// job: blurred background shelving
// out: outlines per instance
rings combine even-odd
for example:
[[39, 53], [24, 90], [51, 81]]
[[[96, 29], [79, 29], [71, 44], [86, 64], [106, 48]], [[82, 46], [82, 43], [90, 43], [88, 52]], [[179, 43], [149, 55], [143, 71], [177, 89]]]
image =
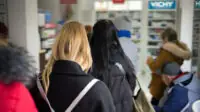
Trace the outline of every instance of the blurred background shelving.
[[177, 0], [174, 0], [175, 4], [175, 6], [171, 7], [166, 7], [160, 8], [152, 6], [151, 7], [151, 3], [155, 2], [155, 0], [149, 0], [149, 8], [148, 21], [149, 23], [148, 28], [149, 36], [147, 48], [148, 48], [148, 52], [155, 58], [158, 52], [159, 52], [161, 41], [161, 37], [160, 39], [161, 34], [166, 28], [170, 27], [174, 29], [177, 29], [177, 5], [176, 7]]
[[0, 22], [2, 22], [6, 24], [7, 26], [8, 24], [8, 20], [7, 7], [7, 0], [0, 0]]
[[197, 71], [197, 68], [199, 72], [200, 68], [196, 67], [200, 65], [200, 48], [199, 50], [200, 46], [200, 7], [199, 7], [196, 5], [194, 5], [194, 10], [193, 25], [193, 37], [192, 41], [193, 39], [192, 48], [192, 71]]

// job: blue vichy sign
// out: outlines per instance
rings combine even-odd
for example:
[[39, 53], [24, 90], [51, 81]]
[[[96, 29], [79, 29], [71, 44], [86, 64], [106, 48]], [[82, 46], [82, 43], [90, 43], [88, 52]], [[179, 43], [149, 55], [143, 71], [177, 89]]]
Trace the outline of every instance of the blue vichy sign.
[[176, 0], [149, 0], [148, 3], [148, 8], [151, 9], [176, 9], [176, 3], [177, 5]]
[[200, 0], [196, 0], [195, 3], [195, 8], [200, 8]]

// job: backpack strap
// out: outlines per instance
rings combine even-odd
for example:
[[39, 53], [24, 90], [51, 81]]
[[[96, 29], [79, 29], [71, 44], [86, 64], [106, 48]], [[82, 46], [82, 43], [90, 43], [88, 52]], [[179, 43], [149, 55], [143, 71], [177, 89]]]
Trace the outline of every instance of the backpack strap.
[[95, 79], [94, 79], [90, 81], [86, 86], [79, 94], [73, 101], [70, 105], [66, 110], [65, 112], [71, 112], [81, 100], [88, 92], [99, 80]]
[[118, 63], [115, 63], [115, 66], [117, 66], [123, 74], [127, 74], [126, 73], [123, 67], [120, 63], [116, 62]]
[[[136, 76], [136, 86], [134, 91], [132, 92], [134, 92], [133, 96], [136, 97], [139, 93], [141, 89], [141, 86]], [[126, 75], [126, 72], [123, 67], [120, 63], [116, 62], [115, 65], [116, 66], [118, 67], [121, 72], [125, 75]]]
[[[89, 91], [99, 80], [98, 79], [95, 79], [91, 80], [79, 94], [73, 101], [70, 105], [66, 110], [65, 112], [71, 112], [81, 100]], [[52, 107], [47, 97], [41, 84], [39, 78], [37, 78], [37, 86], [43, 99], [45, 100], [49, 107], [51, 112], [55, 112], [55, 111]]]

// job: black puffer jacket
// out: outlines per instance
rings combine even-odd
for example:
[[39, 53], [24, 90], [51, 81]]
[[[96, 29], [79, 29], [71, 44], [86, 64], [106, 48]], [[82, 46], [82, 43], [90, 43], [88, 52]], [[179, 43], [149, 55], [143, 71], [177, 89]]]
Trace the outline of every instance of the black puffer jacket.
[[[94, 65], [92, 71], [91, 69], [91, 74], [97, 78], [105, 82], [110, 90], [115, 104], [116, 110], [116, 112], [133, 112], [133, 102], [132, 97], [135, 86], [135, 78], [134, 71], [130, 72], [127, 71], [130, 71], [126, 69], [130, 69], [135, 70], [132, 68], [130, 68], [126, 66], [128, 64], [121, 60], [125, 59], [121, 56], [116, 52], [116, 53], [110, 62], [110, 64], [107, 73], [100, 73], [100, 71], [96, 69], [96, 68]], [[119, 66], [120, 66], [124, 69], [125, 73], [122, 70], [121, 71]], [[128, 59], [126, 56], [125, 58], [128, 60]]]

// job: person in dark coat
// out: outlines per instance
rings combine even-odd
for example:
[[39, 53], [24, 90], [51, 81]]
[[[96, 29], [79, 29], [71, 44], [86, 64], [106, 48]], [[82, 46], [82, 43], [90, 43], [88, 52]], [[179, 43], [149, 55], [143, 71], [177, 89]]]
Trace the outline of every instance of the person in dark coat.
[[131, 62], [128, 57], [127, 57], [123, 51], [118, 39], [117, 34], [117, 30], [111, 20], [100, 20], [94, 25], [92, 38], [90, 43], [92, 52], [93, 60], [93, 66], [91, 70], [91, 74], [97, 78], [105, 82], [112, 94], [114, 102], [116, 109], [117, 112], [133, 112], [133, 97], [132, 99], [133, 92], [135, 88], [135, 81], [136, 77], [134, 73], [134, 68]]
[[[52, 55], [42, 75], [42, 79], [45, 90], [48, 99], [52, 108], [56, 112], [65, 112], [63, 111], [70, 112], [115, 112], [115, 110], [111, 94], [109, 90], [105, 84], [101, 81], [97, 81], [91, 88], [75, 106], [71, 111], [67, 111], [72, 103], [86, 86], [87, 84], [96, 79], [87, 73], [90, 68], [92, 64], [92, 57], [91, 57], [89, 45], [85, 29], [83, 25], [74, 21], [70, 21], [72, 22], [65, 23], [61, 31], [58, 36], [56, 41], [53, 47]], [[51, 110], [45, 110], [39, 111], [42, 112], [48, 112]]]

